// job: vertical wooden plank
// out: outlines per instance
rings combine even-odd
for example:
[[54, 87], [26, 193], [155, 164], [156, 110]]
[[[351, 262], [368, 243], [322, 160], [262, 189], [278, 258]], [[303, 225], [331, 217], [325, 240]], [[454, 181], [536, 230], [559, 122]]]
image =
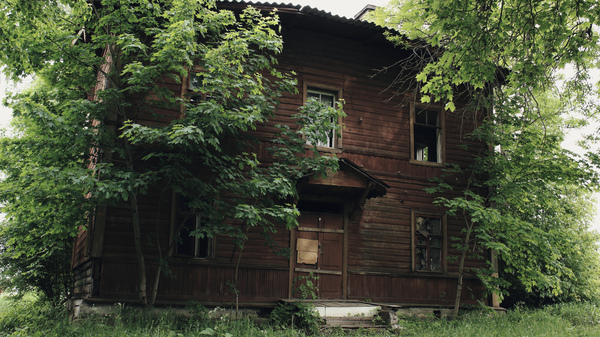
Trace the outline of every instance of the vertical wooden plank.
[[342, 299], [348, 299], [348, 238], [349, 217], [350, 209], [350, 205], [346, 204], [344, 207], [343, 228], [344, 232], [343, 237], [343, 241], [342, 264]]

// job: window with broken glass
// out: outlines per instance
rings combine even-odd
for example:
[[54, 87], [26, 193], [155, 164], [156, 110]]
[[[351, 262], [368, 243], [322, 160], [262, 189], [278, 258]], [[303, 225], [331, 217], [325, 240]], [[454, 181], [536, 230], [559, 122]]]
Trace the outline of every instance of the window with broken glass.
[[443, 223], [442, 218], [417, 215], [415, 217], [415, 269], [418, 271], [427, 271], [442, 272], [443, 270], [442, 260], [443, 246]]

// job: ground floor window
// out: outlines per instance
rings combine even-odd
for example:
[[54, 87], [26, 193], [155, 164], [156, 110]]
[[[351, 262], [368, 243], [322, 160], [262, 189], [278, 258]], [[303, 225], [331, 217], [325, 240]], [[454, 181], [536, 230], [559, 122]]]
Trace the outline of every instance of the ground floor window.
[[210, 257], [211, 253], [211, 246], [212, 242], [211, 238], [207, 237], [203, 231], [203, 226], [202, 217], [199, 215], [193, 215], [181, 220], [186, 222], [180, 231], [179, 235], [179, 239], [177, 243], [176, 255], [181, 257], [200, 258], [205, 259]]
[[422, 214], [417, 212], [413, 212], [412, 217], [412, 231], [414, 247], [414, 260], [413, 269], [416, 271], [441, 272], [445, 271], [446, 242], [445, 241], [446, 232], [445, 217], [428, 214]]

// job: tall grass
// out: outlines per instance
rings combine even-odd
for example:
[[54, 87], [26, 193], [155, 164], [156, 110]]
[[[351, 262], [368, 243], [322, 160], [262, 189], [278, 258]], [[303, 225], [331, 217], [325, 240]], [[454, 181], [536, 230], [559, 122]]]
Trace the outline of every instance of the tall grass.
[[488, 336], [492, 337], [513, 336], [600, 336], [600, 311], [594, 304], [577, 303], [579, 304], [564, 304], [549, 306], [542, 309], [534, 309], [516, 308], [508, 311], [504, 314], [499, 314], [486, 311], [473, 311], [462, 315], [459, 319], [449, 320], [420, 320], [406, 317], [399, 322], [404, 329], [401, 335], [406, 336], [458, 336], [471, 337]]
[[[31, 299], [12, 301], [4, 297], [0, 297], [0, 336], [146, 336], [274, 336], [278, 337], [297, 336], [305, 336], [304, 331], [278, 328], [265, 319], [261, 320], [247, 318], [239, 320], [231, 320], [226, 316], [216, 319], [210, 318], [207, 310], [200, 306], [192, 307], [191, 316], [179, 316], [169, 309], [158, 314], [125, 306], [117, 306], [111, 314], [92, 317], [74, 322], [69, 321], [68, 314], [63, 307], [54, 307], [50, 304]], [[318, 334], [326, 336], [502, 336], [600, 336], [600, 307], [590, 303], [577, 303], [575, 304], [560, 304], [538, 309], [515, 308], [502, 315], [483, 310], [469, 312], [456, 319], [420, 319], [408, 317], [400, 317], [400, 330], [374, 331], [364, 329], [345, 331], [338, 329], [329, 329]]]

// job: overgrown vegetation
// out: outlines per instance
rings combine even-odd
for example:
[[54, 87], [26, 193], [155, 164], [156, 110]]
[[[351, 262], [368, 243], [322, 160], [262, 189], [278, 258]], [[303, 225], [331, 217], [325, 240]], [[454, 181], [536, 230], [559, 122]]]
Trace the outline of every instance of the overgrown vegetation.
[[[96, 207], [115, 205], [128, 208], [138, 271], [137, 286], [140, 303], [152, 306], [156, 298], [161, 276], [168, 272], [168, 257], [172, 255], [181, 232], [189, 218], [202, 217], [202, 226], [189, 234], [199, 238], [232, 237], [241, 252], [251, 229], [260, 232], [276, 253], [286, 253], [286, 247], [276, 247], [270, 235], [278, 230], [296, 227], [299, 213], [293, 201], [297, 199], [296, 181], [309, 173], [320, 174], [337, 169], [337, 157], [316, 152], [316, 146], [333, 128], [339, 132], [338, 118], [343, 115], [341, 105], [325, 110], [316, 102], [309, 102], [289, 125], [282, 125], [271, 141], [272, 159], [259, 158], [253, 150], [259, 142], [247, 133], [272, 119], [281, 94], [297, 92], [297, 83], [292, 74], [276, 69], [277, 57], [283, 46], [276, 13], [262, 13], [250, 6], [238, 13], [216, 7], [216, 0], [57, 0], [26, 2], [0, 0], [0, 32], [13, 31], [10, 35], [0, 33], [0, 63], [12, 79], [27, 75], [36, 77], [40, 84], [32, 91], [11, 97], [9, 104], [19, 118], [15, 119], [16, 132], [0, 138], [0, 200], [7, 216], [0, 230], [0, 268], [6, 270], [5, 287], [22, 291], [33, 288], [44, 291], [50, 299], [62, 299], [68, 296], [70, 280], [68, 257], [73, 236], [93, 219]], [[159, 210], [162, 201], [176, 195], [182, 213], [166, 244], [158, 234], [160, 221], [156, 221], [156, 233], [148, 233], [150, 226], [140, 220], [139, 204], [150, 191], [162, 195], [153, 202]], [[181, 98], [170, 89], [168, 83], [180, 84], [190, 78], [194, 85], [189, 95]], [[48, 270], [64, 270], [66, 265], [66, 275], [46, 275]], [[233, 294], [237, 294], [237, 276], [229, 282]], [[153, 276], [145, 267], [153, 263], [159, 266]], [[306, 156], [306, 141], [315, 145], [311, 155]], [[25, 48], [2, 48], [17, 45]]]
[[598, 336], [600, 332], [600, 307], [592, 303], [576, 303], [551, 305], [540, 309], [528, 309], [518, 306], [502, 315], [486, 310], [466, 312], [457, 319], [418, 318], [401, 316], [399, 322], [400, 330], [371, 330], [361, 329], [349, 331], [338, 329], [329, 329], [307, 333], [293, 327], [283, 327], [264, 318], [245, 318], [233, 321], [228, 315], [218, 315], [222, 310], [210, 310], [198, 305], [190, 305], [190, 315], [179, 315], [173, 310], [168, 309], [158, 314], [135, 307], [118, 306], [108, 315], [98, 315], [74, 322], [69, 320], [67, 311], [62, 307], [53, 306], [48, 302], [29, 299], [14, 302], [3, 295], [0, 299], [0, 336], [199, 336], [274, 336], [279, 337], [317, 335], [328, 336], [505, 336]]
[[[497, 253], [499, 264], [475, 271], [489, 288], [503, 296], [513, 293], [510, 305], [521, 299], [532, 305], [600, 298], [600, 261], [597, 250], [598, 236], [589, 231], [592, 207], [589, 196], [600, 187], [596, 169], [599, 163], [597, 152], [581, 156], [561, 148], [566, 130], [584, 125], [592, 118], [598, 119], [597, 94], [590, 79], [591, 70], [596, 68], [600, 47], [596, 28], [598, 17], [598, 2], [530, 0], [499, 1], [463, 0], [392, 0], [386, 7], [377, 9], [372, 17], [375, 22], [394, 29], [388, 36], [396, 45], [413, 51], [412, 56], [395, 64], [401, 74], [408, 69], [414, 69], [418, 75], [398, 76], [392, 86], [395, 94], [410, 93], [416, 86], [420, 89], [414, 98], [423, 103], [443, 104], [447, 110], [470, 120], [480, 121], [481, 126], [473, 136], [490, 144], [490, 152], [478, 153], [475, 165], [468, 167], [454, 167], [450, 170], [463, 180], [456, 186], [443, 182], [429, 192], [443, 192], [437, 202], [448, 209], [448, 215], [460, 218], [466, 225], [454, 246], [461, 251], [455, 313], [459, 310], [465, 259], [472, 253]], [[450, 197], [448, 190], [459, 191]]]

